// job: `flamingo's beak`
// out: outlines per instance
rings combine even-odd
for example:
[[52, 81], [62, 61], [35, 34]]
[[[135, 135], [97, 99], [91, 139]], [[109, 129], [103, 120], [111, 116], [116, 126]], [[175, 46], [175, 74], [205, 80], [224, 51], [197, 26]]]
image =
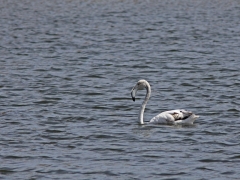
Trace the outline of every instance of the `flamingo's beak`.
[[135, 101], [135, 97], [138, 89], [137, 86], [134, 86], [131, 92], [132, 100]]

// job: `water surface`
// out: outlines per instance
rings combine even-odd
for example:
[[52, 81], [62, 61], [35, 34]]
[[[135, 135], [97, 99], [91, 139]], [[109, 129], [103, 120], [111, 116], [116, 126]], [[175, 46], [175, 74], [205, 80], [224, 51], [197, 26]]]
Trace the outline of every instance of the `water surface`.
[[[184, 0], [170, 1], [166, 0], [130, 1], [107, 0], [99, 1], [37, 1], [22, 0], [18, 1], [3, 1], [0, 5], [0, 37], [0, 78], [0, 127], [1, 131], [0, 142], [0, 179], [190, 179], [240, 179], [240, 120], [239, 74], [240, 40], [240, 4], [237, 0], [199, 1]], [[152, 87], [152, 96], [147, 106], [144, 118], [146, 122], [162, 111], [178, 108], [186, 108], [201, 116], [192, 126], [138, 125], [137, 114], [145, 93], [139, 91], [135, 102], [131, 101], [130, 90], [140, 78], [148, 80]]]

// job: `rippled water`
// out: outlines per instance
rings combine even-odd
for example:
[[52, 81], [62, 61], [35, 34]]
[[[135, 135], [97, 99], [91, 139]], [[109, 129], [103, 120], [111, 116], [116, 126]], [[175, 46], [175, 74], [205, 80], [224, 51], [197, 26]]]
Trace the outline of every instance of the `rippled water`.
[[[145, 1], [110, 0], [94, 1], [60, 1], [54, 0], [48, 1], [24, 0], [14, 1], [10, 0], [0, 2], [0, 73], [0, 121], [0, 179], [7, 179], [190, 179], [240, 179], [240, 92], [239, 88], [240, 82], [239, 70], [240, 64], [240, 3], [236, 0], [190, 1], [192, 0], [162, 1], [149, 0]], [[152, 86], [152, 96], [148, 104], [144, 117], [146, 122], [162, 111], [178, 108], [185, 108], [193, 111], [201, 116], [193, 126], [138, 125], [137, 114], [145, 92], [139, 92], [135, 103], [131, 99], [130, 90], [139, 79], [147, 79]]]

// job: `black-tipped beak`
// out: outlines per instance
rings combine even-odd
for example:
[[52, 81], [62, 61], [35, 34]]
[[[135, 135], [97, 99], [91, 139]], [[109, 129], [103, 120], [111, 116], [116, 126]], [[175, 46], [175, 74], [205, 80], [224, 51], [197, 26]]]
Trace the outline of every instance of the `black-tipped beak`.
[[133, 101], [135, 102], [135, 98], [137, 90], [135, 87], [134, 87], [131, 92], [131, 96]]

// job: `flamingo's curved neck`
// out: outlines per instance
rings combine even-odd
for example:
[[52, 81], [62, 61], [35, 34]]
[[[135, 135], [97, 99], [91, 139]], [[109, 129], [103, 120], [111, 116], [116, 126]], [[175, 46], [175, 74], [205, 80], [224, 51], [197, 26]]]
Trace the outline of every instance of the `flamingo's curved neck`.
[[144, 114], [144, 111], [147, 103], [150, 97], [151, 93], [151, 89], [150, 84], [147, 83], [146, 90], [147, 91], [146, 94], [145, 98], [141, 106], [139, 113], [138, 119], [140, 123], [140, 124], [144, 124], [143, 118]]

